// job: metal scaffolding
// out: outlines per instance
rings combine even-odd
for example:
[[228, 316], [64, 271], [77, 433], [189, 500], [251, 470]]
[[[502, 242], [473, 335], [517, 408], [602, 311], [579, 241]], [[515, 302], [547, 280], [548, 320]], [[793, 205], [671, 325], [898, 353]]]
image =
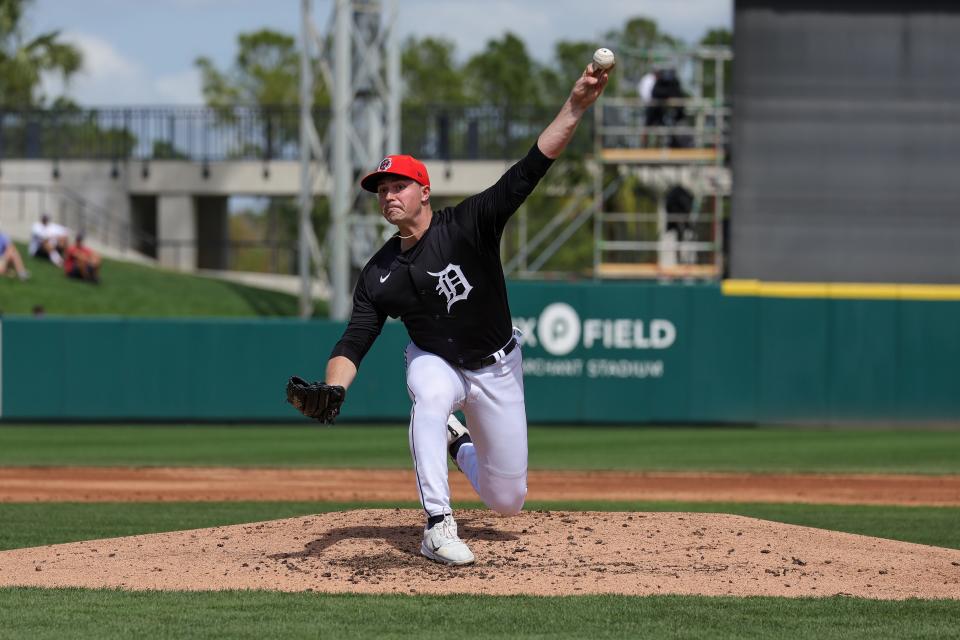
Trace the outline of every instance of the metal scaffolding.
[[[365, 208], [357, 204], [361, 193], [356, 179], [359, 174], [374, 167], [384, 155], [399, 152], [400, 132], [400, 59], [395, 26], [397, 13], [395, 0], [334, 0], [326, 34], [318, 33], [313, 24], [311, 0], [301, 0], [301, 86], [300, 151], [301, 173], [300, 210], [300, 236], [301, 316], [312, 315], [310, 260], [315, 264], [318, 277], [323, 277], [320, 243], [316, 238], [310, 218], [320, 162], [326, 163], [332, 177], [331, 230], [325, 244], [328, 250], [331, 292], [330, 313], [332, 319], [344, 320], [349, 316], [350, 258], [351, 235], [349, 229], [351, 215]], [[312, 115], [315, 68], [330, 91], [332, 102], [332, 119], [326, 136], [322, 138], [315, 125]], [[364, 219], [358, 229], [370, 228], [369, 219]], [[315, 44], [319, 55], [311, 54]]]
[[[730, 134], [730, 107], [724, 91], [724, 64], [733, 59], [730, 49], [719, 47], [702, 47], [688, 51], [671, 50], [644, 52], [649, 71], [678, 67], [683, 81], [682, 97], [647, 99], [640, 97], [603, 96], [593, 108], [593, 156], [585, 160], [588, 178], [565, 179], [562, 175], [556, 182], [574, 186], [561, 190], [567, 204], [530, 238], [525, 209], [518, 213], [518, 251], [505, 261], [505, 273], [522, 278], [543, 276], [543, 268], [573, 235], [592, 221], [593, 257], [589, 268], [594, 278], [719, 278], [724, 270], [724, 219], [732, 185], [727, 159]], [[626, 188], [643, 193], [649, 204], [626, 211], [611, 211], [611, 201]], [[676, 194], [682, 194], [686, 207], [675, 207]]]
[[[670, 72], [686, 69], [689, 91], [681, 87], [680, 76], [674, 75], [676, 97], [650, 96], [635, 98], [603, 98], [595, 110], [595, 159], [598, 165], [594, 175], [594, 278], [719, 278], [724, 270], [724, 208], [730, 193], [730, 176], [726, 161], [729, 143], [730, 109], [724, 90], [724, 63], [733, 59], [729, 48], [704, 47], [683, 52], [671, 51], [650, 55], [650, 73], [656, 69], [657, 83]], [[624, 186], [646, 192], [656, 204], [653, 211], [610, 211], [607, 194]], [[704, 98], [705, 69], [711, 72], [713, 95]]]

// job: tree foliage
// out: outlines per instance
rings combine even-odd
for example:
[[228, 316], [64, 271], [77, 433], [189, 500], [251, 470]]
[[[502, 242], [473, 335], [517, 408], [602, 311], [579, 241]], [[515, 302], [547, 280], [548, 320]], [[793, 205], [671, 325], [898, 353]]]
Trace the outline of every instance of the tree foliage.
[[618, 85], [612, 88], [616, 94], [620, 88], [636, 87], [642, 75], [653, 67], [668, 63], [673, 52], [682, 48], [684, 44], [682, 40], [660, 30], [655, 20], [642, 16], [630, 18], [621, 29], [608, 31], [606, 37], [611, 46], [617, 53], [618, 61], [616, 74]]
[[[444, 105], [499, 105], [551, 106], [565, 97], [574, 79], [590, 61], [593, 50], [602, 44], [616, 50], [618, 63], [607, 91], [614, 94], [632, 90], [641, 76], [653, 65], [665, 62], [685, 46], [682, 40], [661, 30], [653, 18], [636, 16], [627, 20], [622, 27], [608, 31], [601, 41], [560, 41], [555, 44], [552, 59], [542, 63], [532, 57], [522, 39], [510, 32], [488, 41], [484, 49], [463, 62], [458, 62], [455, 42], [442, 37], [410, 37], [402, 44], [401, 61], [404, 106]], [[294, 36], [268, 29], [238, 35], [236, 56], [231, 67], [219, 70], [208, 57], [200, 57], [194, 62], [201, 73], [204, 98], [208, 106], [221, 107], [236, 105], [297, 105], [299, 100], [299, 46]], [[711, 29], [699, 42], [704, 45], [730, 45], [733, 36], [727, 29]], [[329, 92], [323, 82], [316, 82], [314, 104], [320, 106], [330, 105]]]
[[[238, 34], [237, 51], [232, 67], [224, 70], [218, 69], [208, 57], [200, 56], [194, 63], [201, 73], [203, 95], [208, 105], [215, 107], [226, 107], [238, 105], [275, 106], [293, 106], [299, 103], [300, 51], [294, 36], [268, 29], [262, 29], [254, 32]], [[323, 83], [316, 83], [313, 103], [319, 105], [329, 104], [329, 95]]]
[[498, 105], [541, 105], [543, 97], [539, 80], [539, 65], [529, 54], [523, 41], [513, 34], [508, 32], [500, 40], [492, 39], [488, 41], [484, 50], [470, 58], [464, 68], [468, 98], [472, 103], [486, 103]]
[[32, 2], [28, 0], [0, 0], [0, 93], [4, 106], [24, 108], [44, 106], [47, 98], [41, 92], [43, 74], [60, 74], [65, 83], [81, 68], [83, 60], [81, 52], [74, 46], [61, 41], [59, 30], [39, 34], [31, 38], [25, 34], [24, 15]]
[[[541, 82], [546, 98], [550, 104], [558, 104], [564, 100], [568, 94], [574, 79], [582, 73], [586, 65], [591, 59], [593, 53], [599, 45], [592, 41], [558, 41], [554, 46], [554, 58], [551, 65], [545, 67], [540, 71]], [[615, 76], [611, 76], [610, 82], [615, 82]]]
[[467, 100], [464, 74], [457, 64], [455, 57], [455, 44], [448, 39], [428, 37], [420, 39], [411, 36], [404, 42], [401, 57], [401, 63], [404, 97], [404, 103], [411, 106], [418, 106], [434, 104], [463, 105]]
[[[240, 118], [238, 107], [262, 107], [257, 124], [260, 131], [260, 139], [234, 151], [241, 155], [262, 155], [269, 157], [285, 144], [297, 138], [299, 133], [299, 118], [292, 110], [299, 104], [300, 48], [293, 36], [269, 29], [262, 29], [254, 32], [238, 34], [237, 50], [232, 66], [227, 69], [218, 69], [208, 57], [197, 57], [194, 65], [200, 70], [203, 95], [208, 106], [216, 108], [219, 122], [226, 127], [236, 125]], [[330, 105], [329, 93], [324, 83], [316, 82], [314, 88], [314, 105], [320, 107]]]
[[628, 20], [621, 29], [608, 32], [609, 40], [625, 52], [630, 53], [637, 52], [641, 53], [660, 48], [675, 49], [683, 45], [682, 40], [660, 30], [655, 20], [642, 16], [637, 16]]

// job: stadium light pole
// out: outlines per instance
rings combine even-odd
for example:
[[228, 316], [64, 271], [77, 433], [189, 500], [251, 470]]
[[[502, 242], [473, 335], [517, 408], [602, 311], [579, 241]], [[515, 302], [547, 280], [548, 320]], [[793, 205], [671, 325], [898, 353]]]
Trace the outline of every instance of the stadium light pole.
[[345, 320], [349, 313], [347, 295], [349, 284], [349, 265], [347, 219], [351, 206], [352, 182], [354, 163], [351, 158], [348, 135], [351, 129], [351, 108], [353, 101], [353, 91], [351, 85], [352, 59], [352, 3], [348, 0], [336, 0], [336, 10], [334, 34], [334, 85], [332, 95], [333, 106], [331, 163], [333, 172], [333, 190], [331, 202], [331, 225], [330, 272], [332, 293], [331, 304], [331, 319]]
[[299, 260], [298, 267], [301, 280], [300, 301], [299, 309], [301, 318], [311, 317], [313, 311], [309, 235], [313, 233], [310, 217], [312, 206], [311, 151], [309, 128], [313, 126], [312, 119], [313, 93], [313, 74], [310, 67], [311, 35], [309, 26], [310, 22], [310, 0], [301, 0], [301, 40], [300, 79], [300, 157]]

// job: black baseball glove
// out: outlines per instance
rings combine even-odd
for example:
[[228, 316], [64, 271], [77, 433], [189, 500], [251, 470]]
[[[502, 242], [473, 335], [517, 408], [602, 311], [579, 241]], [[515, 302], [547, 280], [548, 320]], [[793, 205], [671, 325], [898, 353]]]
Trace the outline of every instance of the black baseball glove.
[[287, 401], [307, 417], [313, 418], [324, 424], [333, 424], [345, 399], [345, 387], [337, 385], [328, 385], [321, 382], [310, 383], [294, 375], [288, 380], [286, 388]]

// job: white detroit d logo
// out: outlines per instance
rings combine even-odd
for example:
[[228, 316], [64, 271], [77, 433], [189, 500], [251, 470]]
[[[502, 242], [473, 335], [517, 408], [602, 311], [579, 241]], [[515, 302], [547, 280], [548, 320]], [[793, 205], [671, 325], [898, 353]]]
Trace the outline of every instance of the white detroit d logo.
[[473, 288], [466, 279], [459, 265], [453, 265], [448, 263], [447, 267], [443, 270], [439, 272], [426, 272], [430, 275], [438, 277], [438, 283], [436, 290], [445, 297], [447, 304], [447, 312], [449, 313], [451, 306], [456, 302], [460, 300], [466, 300], [470, 292]]
[[581, 333], [581, 326], [580, 319], [576, 311], [569, 305], [565, 303], [554, 303], [547, 306], [540, 315], [537, 326], [537, 334], [544, 349], [550, 354], [559, 356], [568, 354], [575, 348], [579, 341]]

